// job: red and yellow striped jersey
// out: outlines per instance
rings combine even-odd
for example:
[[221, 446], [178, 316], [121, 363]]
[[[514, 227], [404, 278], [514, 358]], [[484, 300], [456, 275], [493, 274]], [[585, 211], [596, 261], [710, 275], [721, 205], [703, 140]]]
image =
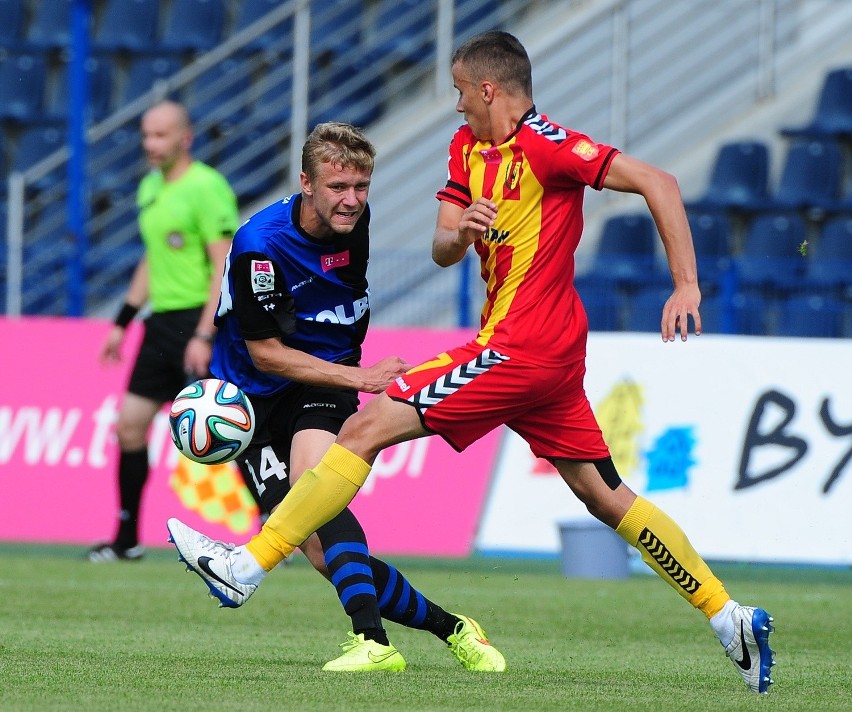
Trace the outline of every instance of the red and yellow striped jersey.
[[589, 137], [554, 124], [533, 108], [522, 118], [514, 132], [498, 145], [478, 140], [467, 124], [458, 129], [450, 144], [448, 182], [436, 197], [465, 208], [482, 196], [498, 205], [496, 223], [473, 244], [481, 260], [481, 275], [487, 286], [477, 341], [507, 355], [517, 355], [542, 366], [573, 362], [584, 358], [588, 326], [586, 316], [574, 287], [574, 256], [583, 228], [582, 201], [586, 185], [600, 190], [617, 149], [592, 141]]

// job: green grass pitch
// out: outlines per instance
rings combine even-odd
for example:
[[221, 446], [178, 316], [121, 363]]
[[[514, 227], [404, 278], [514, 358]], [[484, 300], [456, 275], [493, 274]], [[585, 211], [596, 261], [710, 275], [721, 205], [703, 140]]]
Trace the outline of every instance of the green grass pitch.
[[464, 560], [390, 559], [427, 595], [447, 608], [476, 617], [508, 660], [506, 674], [475, 674], [464, 671], [434, 636], [388, 624], [389, 635], [408, 661], [407, 672], [366, 675], [322, 673], [321, 664], [335, 656], [349, 626], [331, 587], [301, 559], [274, 572], [244, 609], [218, 610], [200, 579], [184, 571], [171, 550], [155, 550], [139, 564], [92, 565], [82, 560], [82, 548], [0, 545], [0, 711], [159, 711], [338, 710], [347, 711], [397, 710], [648, 711], [779, 710], [827, 712], [852, 709], [852, 571], [716, 565], [731, 594], [744, 603], [758, 603], [775, 616], [776, 683], [767, 697], [749, 694], [700, 614], [654, 576], [637, 575], [626, 581], [567, 580], [560, 575], [558, 562], [476, 557]]

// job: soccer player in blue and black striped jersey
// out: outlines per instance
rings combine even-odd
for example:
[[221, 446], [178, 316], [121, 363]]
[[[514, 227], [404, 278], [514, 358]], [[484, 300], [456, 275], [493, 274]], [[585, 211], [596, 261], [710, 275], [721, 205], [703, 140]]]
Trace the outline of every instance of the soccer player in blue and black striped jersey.
[[[315, 127], [302, 149], [301, 191], [261, 210], [239, 228], [226, 261], [211, 368], [214, 375], [236, 384], [249, 395], [256, 415], [255, 438], [238, 462], [247, 484], [266, 513], [273, 511], [291, 488], [291, 477], [316, 465], [333, 442], [345, 419], [358, 409], [358, 392], [380, 393], [409, 366], [400, 357], [390, 356], [369, 367], [360, 367], [361, 349], [370, 316], [367, 273], [370, 215], [367, 200], [376, 151], [361, 131], [348, 124], [326, 123]], [[466, 669], [480, 671], [504, 671], [505, 659], [488, 641], [482, 628], [470, 617], [449, 613], [423, 596], [393, 566], [370, 556], [363, 528], [347, 508], [300, 546], [315, 568], [330, 579], [354, 627], [341, 655], [324, 666], [323, 670], [362, 671], [405, 669], [405, 659], [388, 640], [381, 618], [434, 633]], [[198, 534], [174, 518], [167, 525], [182, 558], [204, 581], [225, 606], [239, 605], [260, 583], [246, 580], [243, 593], [229, 584], [227, 597], [219, 590], [228, 576], [216, 571], [209, 557], [186, 555], [182, 542]]]

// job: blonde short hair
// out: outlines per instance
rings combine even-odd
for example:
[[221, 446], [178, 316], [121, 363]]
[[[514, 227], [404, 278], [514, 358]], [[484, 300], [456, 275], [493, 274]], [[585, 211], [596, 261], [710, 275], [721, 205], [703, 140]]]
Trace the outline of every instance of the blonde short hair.
[[318, 166], [324, 163], [330, 163], [341, 166], [366, 171], [372, 174], [376, 150], [360, 129], [348, 123], [336, 122], [325, 122], [317, 125], [309, 135], [302, 149], [302, 170], [311, 181], [316, 177]]

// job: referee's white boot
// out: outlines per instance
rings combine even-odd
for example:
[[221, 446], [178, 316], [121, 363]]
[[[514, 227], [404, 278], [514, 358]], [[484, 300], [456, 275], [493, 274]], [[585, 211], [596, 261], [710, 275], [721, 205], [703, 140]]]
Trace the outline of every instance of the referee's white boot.
[[167, 525], [170, 534], [169, 541], [173, 543], [179, 553], [179, 560], [186, 564], [187, 571], [192, 571], [200, 576], [210, 590], [210, 596], [219, 600], [221, 607], [235, 608], [244, 604], [257, 588], [256, 584], [239, 582], [235, 577], [232, 569], [235, 546], [211, 539], [174, 518], [169, 518]]

